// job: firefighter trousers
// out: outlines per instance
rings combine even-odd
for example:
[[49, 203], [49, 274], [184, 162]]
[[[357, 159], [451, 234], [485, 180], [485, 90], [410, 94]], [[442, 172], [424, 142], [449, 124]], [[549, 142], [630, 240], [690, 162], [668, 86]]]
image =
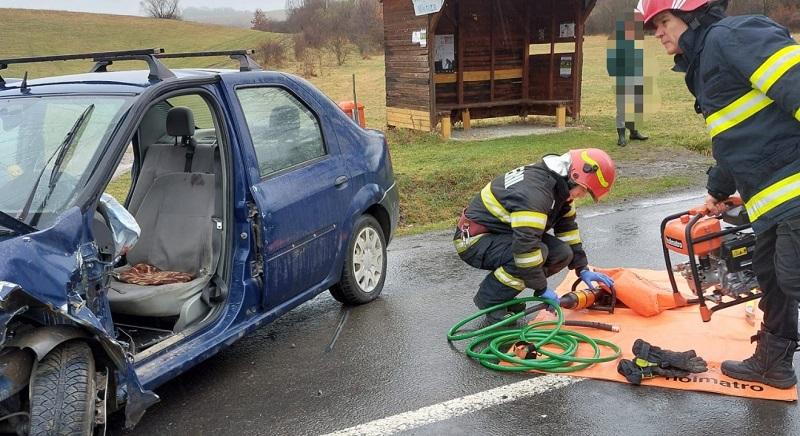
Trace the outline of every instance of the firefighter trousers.
[[767, 330], [777, 336], [794, 341], [798, 341], [798, 301], [800, 301], [800, 217], [795, 217], [782, 222], [757, 235], [756, 244], [753, 260], [753, 269], [756, 274], [759, 285], [764, 294], [759, 303], [759, 307], [764, 313], [764, 324]]
[[[512, 235], [488, 233], [474, 236], [464, 243], [462, 239], [460, 230], [456, 230], [455, 241], [459, 255], [462, 260], [473, 267], [491, 271], [481, 283], [473, 300], [476, 306], [480, 309], [505, 302], [517, 297], [520, 291], [502, 283], [494, 276], [494, 271], [501, 267], [509, 267], [515, 265], [512, 250]], [[543, 267], [547, 277], [554, 275], [569, 265], [573, 257], [572, 249], [568, 244], [545, 232], [542, 236], [541, 252], [544, 259]]]

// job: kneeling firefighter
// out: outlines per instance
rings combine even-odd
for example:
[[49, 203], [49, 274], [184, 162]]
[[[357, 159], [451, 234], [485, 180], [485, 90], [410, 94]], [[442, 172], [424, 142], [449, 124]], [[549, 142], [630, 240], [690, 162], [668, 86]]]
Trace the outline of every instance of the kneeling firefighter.
[[[590, 148], [570, 151], [562, 155], [546, 155], [541, 162], [520, 167], [497, 177], [488, 184], [474, 197], [459, 219], [454, 238], [454, 245], [461, 259], [473, 267], [492, 271], [481, 283], [473, 301], [480, 310], [513, 299], [526, 288], [532, 288], [536, 296], [558, 300], [556, 293], [549, 287], [546, 279], [568, 266], [590, 287], [594, 289], [593, 280], [610, 286], [614, 283], [608, 276], [589, 270], [587, 257], [582, 247], [573, 201], [589, 193], [596, 202], [608, 194], [614, 182], [616, 170], [612, 159], [602, 150]], [[524, 310], [524, 305], [495, 311], [486, 315], [486, 322], [493, 323], [512, 313]], [[554, 235], [547, 233], [552, 228]]]

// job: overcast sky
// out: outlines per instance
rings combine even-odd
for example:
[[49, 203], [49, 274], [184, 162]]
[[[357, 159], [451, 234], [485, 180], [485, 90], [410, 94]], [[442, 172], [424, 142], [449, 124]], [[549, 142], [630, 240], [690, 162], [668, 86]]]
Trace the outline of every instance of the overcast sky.
[[[0, 0], [0, 8], [54, 9], [85, 12], [134, 15], [141, 15], [140, 0]], [[284, 9], [286, 0], [227, 0], [223, 1], [215, 0], [180, 0], [180, 7], [207, 7], [211, 8], [228, 7], [241, 10], [254, 10], [258, 8], [266, 11], [271, 10]]]

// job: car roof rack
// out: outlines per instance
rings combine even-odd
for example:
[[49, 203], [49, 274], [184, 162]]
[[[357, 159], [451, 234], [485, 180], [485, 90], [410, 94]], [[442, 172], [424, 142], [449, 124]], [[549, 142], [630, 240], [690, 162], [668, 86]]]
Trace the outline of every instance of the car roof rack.
[[[158, 60], [155, 56], [164, 52], [164, 48], [154, 48], [150, 49], [144, 49], [120, 51], [83, 53], [77, 54], [58, 55], [18, 58], [6, 59], [0, 59], [0, 70], [6, 69], [10, 64], [35, 63], [72, 60], [91, 59], [96, 63], [91, 71], [105, 71], [105, 66], [110, 65], [113, 61], [134, 60], [141, 60], [147, 62], [150, 70], [149, 78], [152, 80], [162, 80], [176, 76], [165, 65]], [[0, 87], [5, 84], [4, 80], [0, 76]]]
[[[100, 52], [18, 58], [6, 59], [0, 59], [0, 70], [6, 69], [10, 65], [15, 64], [90, 59], [96, 63], [89, 72], [106, 72], [108, 66], [117, 61], [141, 60], [147, 62], [150, 72], [148, 76], [150, 80], [162, 80], [175, 77], [174, 73], [158, 59], [168, 58], [181, 58], [215, 56], [228, 56], [232, 59], [240, 61], [240, 71], [257, 71], [262, 69], [250, 56], [255, 50], [208, 51], [204, 52], [166, 53], [163, 48], [153, 48], [151, 49], [144, 49], [120, 51]], [[5, 86], [5, 81], [0, 75], [0, 87]]]
[[199, 52], [166, 53], [162, 53], [154, 56], [161, 59], [168, 58], [185, 58], [198, 57], [221, 56], [228, 56], [232, 59], [240, 62], [240, 72], [253, 71], [258, 71], [262, 70], [261, 66], [255, 61], [254, 61], [250, 55], [254, 54], [255, 50], [250, 49], [246, 50], [211, 51]]

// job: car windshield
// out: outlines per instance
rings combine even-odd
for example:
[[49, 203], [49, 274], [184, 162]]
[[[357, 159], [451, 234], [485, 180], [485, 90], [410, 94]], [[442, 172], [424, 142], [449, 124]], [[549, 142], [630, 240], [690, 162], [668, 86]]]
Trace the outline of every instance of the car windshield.
[[50, 225], [58, 215], [73, 205], [93, 171], [108, 140], [128, 106], [131, 96], [103, 96], [71, 95], [65, 96], [22, 97], [0, 99], [0, 193], [0, 210], [31, 225], [41, 228]]

